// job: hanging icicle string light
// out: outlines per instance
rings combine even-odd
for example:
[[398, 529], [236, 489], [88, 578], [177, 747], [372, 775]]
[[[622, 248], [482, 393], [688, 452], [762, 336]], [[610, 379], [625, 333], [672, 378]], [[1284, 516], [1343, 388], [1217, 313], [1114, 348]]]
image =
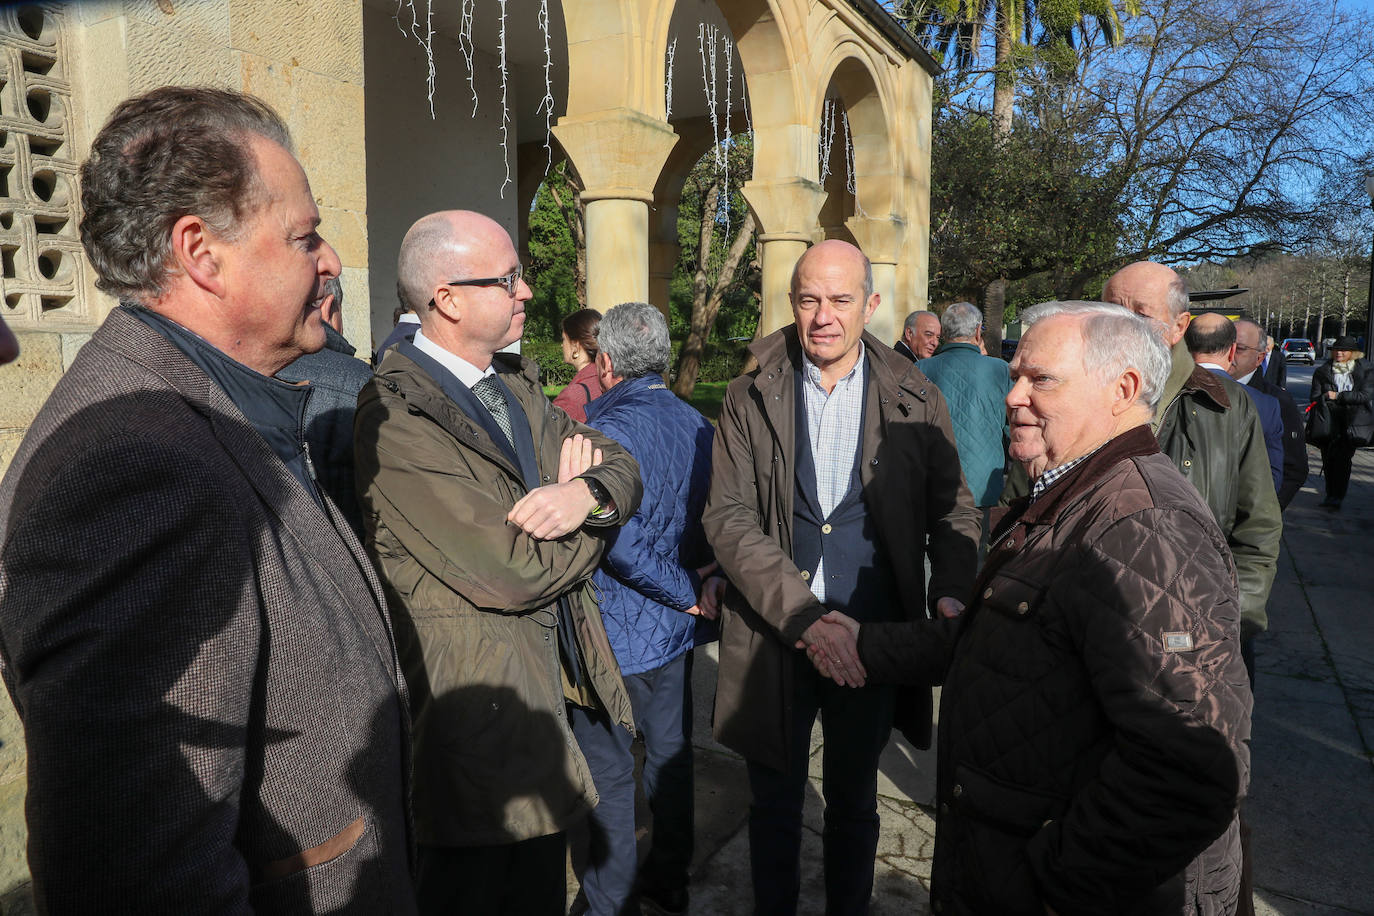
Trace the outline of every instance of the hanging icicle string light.
[[[402, 34], [408, 34], [415, 38], [425, 52], [427, 63], [427, 95], [431, 118], [435, 120], [434, 101], [436, 73], [433, 51], [432, 0], [427, 0], [424, 32], [422, 36], [416, 0], [397, 0], [397, 7], [393, 18]], [[409, 33], [401, 24], [400, 17], [402, 10], [408, 8], [411, 14], [411, 22]]]
[[544, 71], [545, 91], [536, 112], [544, 114], [546, 125], [546, 137], [544, 145], [547, 156], [545, 174], [546, 178], [552, 166], [551, 126], [554, 109], [554, 101], [552, 89], [552, 61], [550, 39], [550, 28], [548, 0], [540, 0], [538, 20], [544, 42]]
[[730, 204], [729, 153], [733, 145], [733, 136], [731, 128], [731, 101], [733, 94], [733, 43], [729, 37], [722, 37], [722, 49], [725, 61], [726, 81], [722, 159], [724, 163], [722, 181], [723, 192], [718, 196], [718, 221], [729, 231]]
[[473, 102], [473, 107], [471, 117], [475, 117], [478, 109], [478, 96], [475, 86], [475, 78], [474, 57], [475, 47], [472, 36], [475, 0], [463, 0], [462, 4], [458, 42], [460, 50], [464, 57], [467, 69], [467, 78]]
[[511, 183], [509, 139], [510, 117], [508, 102], [507, 26], [507, 0], [498, 0], [499, 11], [498, 42], [501, 95], [501, 144], [505, 171], [505, 175], [499, 189], [500, 196], [504, 200], [504, 191], [506, 186]]
[[717, 84], [717, 29], [702, 22], [699, 26], [699, 47], [702, 63], [703, 82], [707, 109], [710, 115], [713, 135], [712, 156], [717, 169], [725, 167], [722, 158]]
[[823, 104], [823, 108], [818, 150], [819, 160], [819, 181], [823, 186], [830, 174], [830, 161], [835, 129], [835, 99], [827, 98]]
[[666, 54], [665, 109], [665, 121], [671, 120], [673, 96], [673, 80], [675, 61], [675, 51], [678, 39], [676, 35], [668, 46]]
[[856, 214], [866, 217], [866, 213], [860, 203], [857, 193], [857, 178], [855, 164], [855, 153], [847, 111], [843, 111], [843, 120], [847, 175], [846, 180], [846, 186], [849, 193], [853, 195]]

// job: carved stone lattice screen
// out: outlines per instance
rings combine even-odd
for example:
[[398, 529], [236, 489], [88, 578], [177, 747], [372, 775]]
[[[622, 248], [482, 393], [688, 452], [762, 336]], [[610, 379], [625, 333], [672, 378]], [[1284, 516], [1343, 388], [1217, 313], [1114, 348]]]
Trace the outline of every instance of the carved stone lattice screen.
[[17, 327], [33, 329], [69, 327], [89, 318], [82, 279], [84, 256], [79, 242], [77, 172], [71, 141], [71, 88], [62, 36], [62, 15], [49, 4], [0, 5], [0, 255], [3, 259], [0, 313]]

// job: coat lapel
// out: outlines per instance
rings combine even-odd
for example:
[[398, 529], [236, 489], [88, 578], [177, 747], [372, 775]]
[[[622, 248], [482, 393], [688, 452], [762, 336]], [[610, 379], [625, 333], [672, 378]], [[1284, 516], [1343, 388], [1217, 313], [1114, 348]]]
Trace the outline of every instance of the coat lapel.
[[[278, 518], [281, 528], [327, 577], [366, 633], [393, 679], [399, 679], [395, 648], [381, 588], [370, 563], [340, 512], [325, 498], [329, 514], [317, 503], [218, 385], [188, 359], [173, 343], [139, 320], [116, 309], [106, 321], [114, 325], [112, 339], [127, 357], [157, 373], [209, 421], [212, 433], [258, 495], [265, 510]], [[363, 605], [371, 605], [370, 613], [358, 613]]]

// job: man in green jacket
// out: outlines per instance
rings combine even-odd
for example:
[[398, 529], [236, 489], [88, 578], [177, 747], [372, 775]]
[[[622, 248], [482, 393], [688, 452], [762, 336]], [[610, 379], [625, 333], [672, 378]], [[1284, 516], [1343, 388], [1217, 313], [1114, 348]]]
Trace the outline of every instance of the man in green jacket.
[[1118, 271], [1105, 283], [1101, 297], [1156, 321], [1171, 348], [1172, 366], [1153, 424], [1161, 449], [1201, 494], [1227, 539], [1237, 568], [1242, 612], [1242, 646], [1248, 668], [1253, 668], [1251, 640], [1268, 627], [1265, 606], [1276, 569], [1282, 523], [1258, 414], [1240, 386], [1196, 365], [1182, 340], [1190, 319], [1187, 290], [1181, 277], [1169, 267], [1149, 262], [1137, 262]]
[[355, 428], [356, 479], [371, 551], [385, 581], [413, 706], [415, 784], [413, 802], [419, 851], [417, 890], [421, 912], [560, 914], [565, 910], [564, 832], [597, 802], [593, 780], [568, 726], [567, 703], [600, 711], [617, 726], [633, 730], [629, 702], [588, 581], [602, 556], [606, 533], [635, 514], [642, 492], [637, 463], [619, 444], [572, 420], [544, 398], [534, 362], [499, 351], [520, 339], [529, 292], [510, 236], [498, 223], [472, 211], [449, 211], [427, 215], [410, 228], [397, 264], [400, 292], [422, 322], [414, 338], [389, 349], [359, 400]]

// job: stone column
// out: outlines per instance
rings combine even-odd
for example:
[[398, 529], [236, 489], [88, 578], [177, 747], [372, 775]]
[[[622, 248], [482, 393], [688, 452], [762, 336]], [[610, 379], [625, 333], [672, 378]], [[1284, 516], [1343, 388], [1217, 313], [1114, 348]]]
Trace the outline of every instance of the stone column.
[[896, 340], [897, 330], [907, 313], [925, 303], [897, 302], [897, 270], [905, 227], [902, 221], [894, 217], [880, 218], [855, 216], [847, 220], [845, 224], [872, 265], [875, 292], [880, 295], [880, 303], [868, 325], [868, 330], [881, 341], [890, 344]]
[[808, 179], [793, 178], [782, 180], [750, 180], [741, 189], [760, 227], [758, 242], [762, 267], [762, 310], [759, 333], [761, 337], [793, 322], [789, 297], [791, 277], [794, 266], [814, 238], [818, 215], [825, 198], [824, 189]]
[[584, 186], [580, 197], [586, 205], [587, 306], [603, 312], [624, 301], [649, 301], [649, 206], [653, 201], [653, 189], [666, 158], [677, 141], [677, 134], [665, 123], [629, 109], [618, 109], [593, 115], [561, 118], [553, 130]]
[[666, 320], [670, 320], [670, 289], [672, 277], [679, 255], [679, 247], [676, 242], [664, 241], [660, 239], [650, 243], [649, 254], [648, 301], [662, 312]]

